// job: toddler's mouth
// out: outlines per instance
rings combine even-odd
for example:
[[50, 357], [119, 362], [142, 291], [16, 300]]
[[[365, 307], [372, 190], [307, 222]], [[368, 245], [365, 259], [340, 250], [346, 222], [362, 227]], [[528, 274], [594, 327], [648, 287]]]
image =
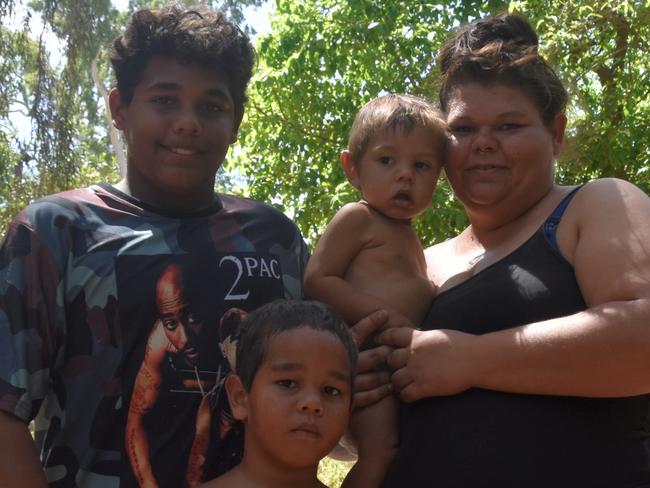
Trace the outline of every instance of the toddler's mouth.
[[411, 203], [412, 199], [410, 193], [405, 191], [400, 191], [394, 195], [393, 200], [396, 202], [405, 204], [407, 203]]

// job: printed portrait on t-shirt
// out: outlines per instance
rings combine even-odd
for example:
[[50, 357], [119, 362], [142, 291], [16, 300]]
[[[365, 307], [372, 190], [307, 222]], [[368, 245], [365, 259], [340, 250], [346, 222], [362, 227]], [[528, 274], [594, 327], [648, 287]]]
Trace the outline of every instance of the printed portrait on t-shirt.
[[[118, 258], [117, 274], [121, 300], [119, 305], [120, 321], [127, 360], [123, 377], [123, 474], [120, 486], [143, 486], [153, 481], [159, 486], [190, 486], [218, 475], [238, 463], [243, 447], [243, 427], [232, 419], [223, 383], [235, 365], [239, 323], [246, 312], [283, 295], [282, 275], [279, 261], [272, 256], [236, 252], [220, 255], [205, 252], [171, 257], [167, 259], [125, 256]], [[144, 326], [148, 331], [146, 335], [140, 332]]]

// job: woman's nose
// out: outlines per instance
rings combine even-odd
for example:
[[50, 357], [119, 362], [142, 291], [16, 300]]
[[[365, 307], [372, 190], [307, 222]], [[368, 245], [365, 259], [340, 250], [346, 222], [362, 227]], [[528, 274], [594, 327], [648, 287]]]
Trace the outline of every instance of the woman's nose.
[[493, 133], [491, 129], [487, 127], [481, 127], [477, 132], [473, 142], [473, 149], [477, 152], [483, 153], [487, 152], [491, 152], [497, 149], [498, 145], [498, 142]]

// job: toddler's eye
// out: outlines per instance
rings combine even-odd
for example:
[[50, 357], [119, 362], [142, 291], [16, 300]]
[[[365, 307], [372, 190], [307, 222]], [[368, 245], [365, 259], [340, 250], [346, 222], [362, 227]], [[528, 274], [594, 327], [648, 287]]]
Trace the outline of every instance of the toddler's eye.
[[378, 158], [378, 161], [382, 164], [386, 165], [390, 164], [391, 160], [392, 159], [388, 156], [382, 156]]
[[427, 162], [423, 161], [416, 161], [415, 163], [415, 167], [418, 169], [426, 169], [430, 167], [430, 166]]
[[338, 396], [342, 394], [341, 390], [337, 389], [339, 388], [329, 386], [325, 386], [327, 387], [324, 387], [324, 391], [327, 395], [334, 396]]

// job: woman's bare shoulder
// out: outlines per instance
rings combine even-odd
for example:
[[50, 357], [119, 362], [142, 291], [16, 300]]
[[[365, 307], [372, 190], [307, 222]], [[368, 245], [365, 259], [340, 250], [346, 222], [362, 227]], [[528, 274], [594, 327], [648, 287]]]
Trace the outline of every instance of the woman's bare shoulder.
[[457, 241], [460, 236], [451, 238], [427, 248], [424, 252], [427, 268], [427, 277], [438, 287], [447, 280], [450, 274], [455, 274], [457, 271], [457, 263], [458, 259], [457, 252]]
[[457, 236], [433, 245], [425, 249], [424, 253], [427, 260], [431, 259], [435, 259], [441, 256], [447, 255], [453, 252], [454, 243], [458, 237]]

